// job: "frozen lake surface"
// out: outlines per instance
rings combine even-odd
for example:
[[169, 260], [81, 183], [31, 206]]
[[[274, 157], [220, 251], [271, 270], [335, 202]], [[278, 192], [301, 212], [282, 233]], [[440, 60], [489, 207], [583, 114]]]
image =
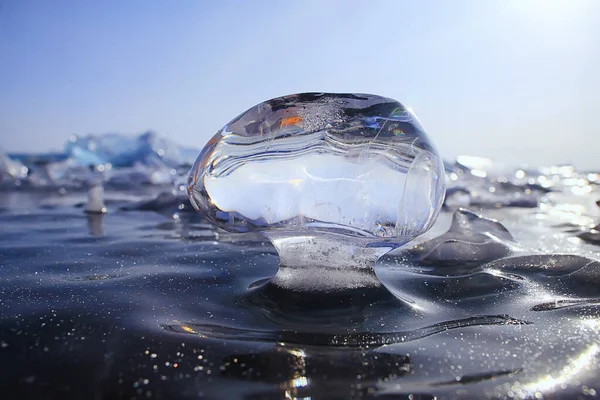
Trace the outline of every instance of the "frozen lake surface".
[[[229, 234], [204, 221], [191, 207], [179, 185], [178, 167], [148, 164], [113, 169], [105, 187], [107, 214], [84, 214], [86, 191], [58, 178], [33, 181], [6, 173], [0, 193], [0, 356], [2, 360], [0, 386], [7, 398], [65, 398], [338, 399], [361, 398], [410, 399], [479, 398], [596, 398], [600, 392], [600, 235], [595, 227], [600, 221], [598, 174], [561, 167], [527, 169], [502, 169], [481, 159], [467, 158], [446, 165], [449, 186], [445, 207], [431, 231], [382, 258], [376, 267], [377, 276], [390, 292], [362, 289], [340, 293], [294, 293], [263, 283], [277, 272], [279, 258], [268, 240], [255, 233]], [[135, 186], [122, 184], [167, 168], [163, 180]], [[52, 172], [54, 161], [28, 166]]]

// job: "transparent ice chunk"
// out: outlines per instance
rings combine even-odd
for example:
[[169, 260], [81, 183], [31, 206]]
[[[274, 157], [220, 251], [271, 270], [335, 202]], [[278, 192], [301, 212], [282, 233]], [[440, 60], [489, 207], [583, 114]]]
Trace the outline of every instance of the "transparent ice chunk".
[[190, 174], [189, 192], [192, 203], [220, 227], [230, 231], [265, 230], [299, 231], [312, 230], [357, 236], [374, 241], [402, 244], [429, 229], [438, 214], [444, 194], [444, 173], [441, 159], [426, 136], [420, 123], [411, 111], [396, 101], [375, 95], [306, 93], [273, 99], [253, 107], [230, 122], [211, 139], [197, 160]]
[[[276, 98], [256, 105], [228, 123], [207, 143], [190, 172], [188, 188], [191, 203], [219, 227], [232, 232], [262, 231], [275, 243], [283, 267], [308, 267], [306, 257], [291, 256], [286, 250], [312, 255], [309, 260], [316, 266], [338, 272], [344, 267], [346, 272], [361, 271], [356, 279], [340, 273], [338, 282], [327, 282], [328, 289], [339, 285], [358, 287], [362, 278], [365, 286], [373, 286], [372, 276], [365, 272], [386, 251], [357, 251], [350, 257], [341, 257], [335, 242], [339, 243], [345, 254], [352, 248], [395, 248], [428, 230], [437, 218], [445, 193], [445, 178], [443, 162], [412, 111], [395, 100], [373, 95], [356, 94], [305, 93]], [[292, 280], [302, 274], [288, 270], [286, 276], [281, 269], [275, 282]]]

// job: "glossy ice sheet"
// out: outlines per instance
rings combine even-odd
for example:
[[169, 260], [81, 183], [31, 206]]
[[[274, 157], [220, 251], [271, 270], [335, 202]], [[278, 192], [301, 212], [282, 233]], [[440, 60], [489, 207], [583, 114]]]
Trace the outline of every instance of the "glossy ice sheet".
[[482, 210], [483, 216], [496, 218], [510, 233], [510, 238], [500, 225], [462, 213], [458, 224], [449, 231], [454, 210], [443, 211], [432, 231], [385, 257], [376, 266], [376, 274], [389, 291], [373, 289], [308, 295], [286, 291], [264, 282], [278, 270], [276, 250], [258, 235], [225, 233], [197, 217], [177, 196], [147, 202], [153, 193], [107, 191], [108, 214], [86, 216], [79, 205], [85, 194], [0, 192], [1, 311], [0, 316], [0, 385], [7, 398], [120, 398], [297, 399], [400, 398], [439, 398], [532, 397], [553, 394], [553, 398], [594, 397], [599, 389], [600, 305], [598, 247], [577, 237], [586, 228], [576, 223], [599, 219], [594, 200], [577, 214], [565, 210], [586, 200], [573, 195], [561, 197], [562, 202], [547, 200], [548, 208]]

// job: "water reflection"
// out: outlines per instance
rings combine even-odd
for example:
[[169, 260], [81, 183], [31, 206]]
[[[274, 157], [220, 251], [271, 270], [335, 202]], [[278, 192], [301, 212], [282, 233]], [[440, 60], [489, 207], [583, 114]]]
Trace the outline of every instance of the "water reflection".
[[103, 223], [104, 213], [87, 213], [87, 225], [90, 235], [95, 236], [103, 236], [104, 234], [103, 227]]
[[274, 347], [263, 352], [231, 355], [224, 358], [221, 363], [221, 377], [240, 380], [257, 381], [274, 384], [278, 387], [283, 398], [290, 399], [305, 399], [331, 392], [334, 398], [348, 398], [363, 397], [369, 393], [375, 393], [377, 382], [395, 380], [412, 372], [413, 366], [409, 356], [383, 352], [379, 350], [362, 350], [352, 349], [300, 347], [278, 342]]

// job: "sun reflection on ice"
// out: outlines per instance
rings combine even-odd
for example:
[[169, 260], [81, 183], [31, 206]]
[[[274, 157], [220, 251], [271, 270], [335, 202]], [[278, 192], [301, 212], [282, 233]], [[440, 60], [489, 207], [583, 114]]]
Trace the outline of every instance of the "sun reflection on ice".
[[570, 381], [572, 379], [576, 377], [589, 366], [592, 365], [600, 349], [600, 348], [597, 344], [593, 344], [576, 358], [571, 360], [568, 364], [564, 366], [559, 375], [555, 377], [549, 375], [536, 382], [525, 385], [523, 388], [529, 395], [538, 392], [546, 392], [554, 390]]
[[[586, 371], [591, 367], [596, 365], [598, 361], [597, 357], [600, 352], [600, 346], [594, 343], [576, 357], [569, 360], [567, 364], [563, 367], [557, 375], [547, 375], [539, 380], [522, 386], [518, 392], [522, 398], [536, 397], [537, 398], [544, 393], [552, 392], [560, 388], [564, 387], [578, 377], [582, 373]], [[592, 330], [596, 335], [600, 329], [600, 320], [594, 319], [586, 319], [580, 322], [583, 330]]]

